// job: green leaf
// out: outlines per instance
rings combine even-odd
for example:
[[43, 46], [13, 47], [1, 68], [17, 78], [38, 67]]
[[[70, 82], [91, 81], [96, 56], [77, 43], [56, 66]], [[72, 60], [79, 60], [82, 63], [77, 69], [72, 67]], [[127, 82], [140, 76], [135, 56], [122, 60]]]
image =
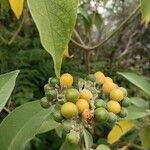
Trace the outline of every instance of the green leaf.
[[150, 84], [149, 79], [148, 81], [145, 77], [137, 75], [137, 74], [126, 72], [118, 72], [118, 74], [122, 75], [124, 77], [132, 83], [138, 87], [150, 96]]
[[137, 97], [131, 97], [130, 100], [132, 104], [138, 107], [146, 109], [144, 108], [148, 108], [149, 104], [148, 102], [141, 98]]
[[48, 117], [42, 124], [38, 132], [38, 134], [41, 134], [47, 132], [56, 128], [61, 124], [55, 121], [54, 120], [52, 116], [48, 116]]
[[70, 145], [66, 140], [62, 145], [60, 149], [61, 150], [80, 150], [80, 146], [78, 145], [76, 146]]
[[61, 139], [63, 135], [63, 133], [62, 124], [61, 124], [55, 128], [56, 133]]
[[51, 112], [52, 107], [49, 109], [44, 109], [40, 106], [40, 102], [38, 101], [34, 101], [25, 104], [17, 108], [4, 119], [0, 125], [0, 150], [23, 150], [26, 143], [32, 139], [38, 131], [43, 122]]
[[90, 149], [92, 147], [93, 143], [93, 139], [91, 134], [84, 128], [83, 130], [83, 134], [85, 142], [85, 145], [86, 149]]
[[146, 109], [140, 108], [132, 105], [127, 108], [128, 112], [128, 115], [125, 119], [133, 120], [145, 117], [147, 114], [148, 113], [144, 110]]
[[7, 0], [0, 0], [0, 4], [3, 9], [7, 12], [8, 12], [10, 6], [9, 5], [9, 1]]
[[142, 147], [146, 150], [146, 149], [150, 149], [150, 126], [145, 127], [142, 131], [141, 131], [139, 135], [142, 143]]
[[148, 0], [141, 0], [141, 6], [142, 18], [142, 22], [144, 22], [146, 27], [147, 27], [147, 26], [150, 21], [150, 1]]
[[96, 150], [112, 150], [106, 145], [102, 144], [98, 146]]
[[102, 23], [102, 19], [100, 14], [96, 13], [95, 16], [95, 22], [94, 23], [98, 30], [100, 30]]
[[0, 75], [0, 111], [2, 110], [10, 96], [13, 90], [15, 85], [16, 77], [18, 76], [19, 70], [15, 70], [17, 71], [13, 71], [2, 75]]
[[72, 34], [76, 19], [77, 15], [77, 12], [78, 0], [51, 0], [28, 0], [28, 3], [29, 9], [37, 27], [40, 35], [41, 42], [43, 46], [51, 55], [53, 57], [56, 76], [59, 76], [63, 57], [64, 51], [69, 41]]

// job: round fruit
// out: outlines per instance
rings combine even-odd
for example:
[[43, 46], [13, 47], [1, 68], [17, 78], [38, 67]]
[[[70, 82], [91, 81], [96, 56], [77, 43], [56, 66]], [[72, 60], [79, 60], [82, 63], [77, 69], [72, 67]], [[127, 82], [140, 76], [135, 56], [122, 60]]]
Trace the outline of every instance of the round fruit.
[[118, 114], [121, 118], [125, 118], [128, 114], [128, 113], [127, 109], [122, 107], [120, 113]]
[[112, 112], [109, 112], [109, 122], [113, 122], [112, 123], [117, 121], [118, 117], [117, 119], [117, 115]]
[[66, 88], [71, 87], [73, 83], [73, 78], [70, 74], [66, 73], [62, 75], [61, 74], [60, 81], [60, 86]]
[[109, 77], [105, 77], [104, 82], [104, 83], [107, 82], [113, 82], [113, 80]]
[[89, 102], [88, 104], [87, 100], [83, 99], [79, 99], [76, 103], [76, 105], [79, 111], [79, 113], [83, 113], [85, 111], [83, 110], [89, 109]]
[[79, 134], [77, 132], [73, 131], [71, 131], [71, 132], [67, 134], [66, 139], [67, 142], [72, 145], [78, 145], [79, 139]]
[[64, 132], [69, 133], [72, 128], [72, 123], [68, 121], [64, 121], [62, 124], [62, 128]]
[[123, 87], [119, 87], [120, 91], [121, 89], [124, 94], [124, 97], [128, 96], [127, 95], [127, 90]]
[[52, 100], [56, 98], [57, 97], [57, 93], [56, 90], [52, 89], [50, 90], [45, 92], [45, 96], [49, 99], [47, 100]]
[[53, 113], [53, 117], [56, 122], [61, 122], [63, 118], [63, 116], [62, 116], [60, 111], [56, 111], [54, 112]]
[[44, 90], [45, 92], [51, 90], [53, 88], [48, 85], [50, 84], [46, 84], [44, 87]]
[[40, 105], [44, 108], [49, 108], [50, 107], [49, 102], [46, 97], [43, 97], [40, 101]]
[[71, 89], [67, 89], [66, 94], [65, 93], [66, 100], [71, 102], [76, 103], [80, 95], [79, 91], [78, 90], [74, 88], [69, 88]]
[[86, 79], [90, 81], [95, 82], [96, 80], [95, 76], [93, 75], [95, 74], [89, 74]]
[[101, 99], [97, 99], [94, 104], [96, 108], [104, 107], [105, 109], [106, 105], [105, 101]]
[[77, 116], [78, 112], [78, 108], [77, 107], [74, 103], [70, 102], [66, 102], [66, 103], [62, 105], [61, 109], [61, 113], [64, 117], [69, 119], [70, 118], [75, 117], [73, 116]]
[[107, 145], [101, 144], [95, 149], [98, 150], [111, 150]]
[[125, 98], [121, 101], [121, 105], [124, 107], [128, 107], [130, 104], [130, 99], [127, 97], [123, 97]]
[[49, 78], [49, 81], [48, 81], [51, 86], [56, 86], [54, 85], [59, 84], [59, 82], [58, 78]]
[[89, 109], [85, 109], [82, 114], [82, 118], [87, 121], [89, 121], [93, 118], [93, 114], [92, 113]]
[[94, 75], [96, 79], [96, 83], [101, 84], [103, 84], [105, 79], [105, 76], [102, 72], [98, 71], [100, 72], [96, 72]]
[[116, 88], [116, 85], [112, 82], [105, 82], [102, 87], [102, 89], [104, 93], [109, 94], [112, 90]]
[[112, 112], [116, 114], [120, 112], [121, 111], [121, 107], [119, 103], [115, 101], [111, 100], [107, 102], [107, 110], [110, 112]]
[[106, 122], [109, 118], [109, 116], [107, 110], [101, 107], [102, 108], [97, 108], [95, 111], [95, 116], [96, 120], [102, 122]]
[[115, 100], [113, 101], [118, 101], [118, 102], [122, 100], [124, 96], [124, 94], [122, 90], [118, 88], [114, 89], [110, 92], [110, 99]]
[[93, 97], [93, 96], [90, 90], [87, 89], [83, 89], [80, 93], [80, 98], [82, 99], [86, 99], [84, 100], [90, 101]]

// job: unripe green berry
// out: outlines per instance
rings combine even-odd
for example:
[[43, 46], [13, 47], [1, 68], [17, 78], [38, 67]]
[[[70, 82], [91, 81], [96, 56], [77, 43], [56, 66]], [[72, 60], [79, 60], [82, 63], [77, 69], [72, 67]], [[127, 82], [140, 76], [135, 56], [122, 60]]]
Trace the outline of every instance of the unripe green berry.
[[121, 118], [125, 118], [128, 114], [128, 112], [126, 108], [122, 107], [120, 113], [118, 114]]
[[97, 99], [94, 104], [96, 108], [104, 107], [105, 109], [106, 105], [105, 101], [101, 99]]
[[112, 112], [108, 112], [109, 114], [109, 122], [111, 122], [112, 123], [117, 121], [118, 119], [117, 115]]
[[61, 122], [63, 118], [63, 116], [62, 116], [60, 111], [56, 111], [54, 112], [53, 113], [53, 117], [56, 122]]
[[89, 74], [86, 79], [90, 81], [95, 82], [96, 80], [95, 76], [93, 75], [95, 74]]
[[49, 99], [47, 100], [52, 100], [56, 98], [57, 98], [57, 94], [56, 90], [52, 89], [48, 91], [46, 91], [45, 96]]
[[46, 97], [43, 97], [40, 101], [40, 105], [44, 108], [49, 108], [50, 107], [49, 102]]
[[49, 79], [48, 83], [52, 86], [54, 87], [57, 83], [58, 86], [59, 82], [58, 78], [49, 78]]
[[67, 142], [72, 145], [78, 145], [79, 141], [79, 134], [75, 131], [71, 131], [71, 132], [67, 134], [66, 139]]
[[128, 97], [124, 97], [124, 98], [121, 103], [122, 106], [124, 107], [128, 107], [130, 104], [130, 99]]
[[69, 133], [72, 128], [72, 123], [68, 121], [64, 121], [62, 124], [62, 128], [65, 133]]

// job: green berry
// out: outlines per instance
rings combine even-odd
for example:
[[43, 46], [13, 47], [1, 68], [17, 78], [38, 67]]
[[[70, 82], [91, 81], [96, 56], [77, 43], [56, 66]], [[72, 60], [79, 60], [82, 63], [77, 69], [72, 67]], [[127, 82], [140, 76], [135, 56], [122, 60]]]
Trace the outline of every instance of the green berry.
[[49, 85], [50, 84], [46, 84], [44, 87], [44, 91], [46, 92], [52, 89]]
[[78, 90], [74, 88], [69, 88], [71, 89], [67, 89], [65, 96], [67, 101], [71, 102], [76, 103], [80, 95], [80, 94]]
[[108, 121], [109, 117], [108, 111], [104, 108], [100, 107], [102, 108], [98, 108], [96, 109], [94, 115], [95, 113], [95, 117], [97, 121], [104, 122]]
[[56, 86], [54, 85], [59, 84], [59, 79], [57, 78], [49, 78], [49, 81], [48, 81], [51, 86]]
[[118, 114], [121, 118], [125, 118], [128, 114], [128, 112], [126, 108], [122, 107], [120, 113]]
[[64, 121], [62, 124], [62, 128], [65, 133], [69, 133], [72, 128], [72, 123], [68, 121]]
[[44, 108], [49, 108], [50, 107], [49, 102], [46, 97], [43, 97], [40, 101], [40, 105]]
[[112, 123], [117, 121], [118, 120], [117, 115], [111, 112], [109, 112], [109, 122], [111, 122]]
[[53, 113], [53, 117], [56, 122], [61, 122], [63, 118], [63, 116], [62, 116], [60, 111], [56, 111], [54, 112]]
[[101, 144], [95, 149], [98, 150], [111, 150], [107, 145]]
[[119, 87], [120, 90], [124, 93], [124, 97], [128, 96], [127, 95], [127, 90], [123, 87]]
[[45, 96], [49, 99], [47, 100], [53, 100], [53, 99], [57, 98], [57, 94], [56, 90], [52, 89], [50, 90], [45, 92]]
[[122, 106], [124, 107], [128, 107], [130, 104], [130, 99], [128, 97], [124, 97], [124, 98], [121, 103]]
[[72, 145], [78, 145], [79, 141], [79, 134], [75, 131], [71, 131], [71, 132], [67, 134], [66, 139], [67, 142]]
[[89, 74], [86, 79], [90, 81], [95, 82], [96, 78], [95, 78], [94, 74]]
[[105, 109], [106, 105], [105, 101], [101, 99], [97, 99], [94, 104], [96, 108], [104, 107]]

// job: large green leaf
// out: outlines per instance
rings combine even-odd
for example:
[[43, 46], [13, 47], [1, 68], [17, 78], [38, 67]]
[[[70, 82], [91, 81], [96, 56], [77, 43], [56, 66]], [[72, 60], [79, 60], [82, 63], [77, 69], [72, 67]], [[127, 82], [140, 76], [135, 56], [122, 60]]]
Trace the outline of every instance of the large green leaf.
[[150, 95], [150, 84], [149, 80], [142, 76], [140, 76], [134, 73], [124, 72], [118, 72], [118, 74], [122, 75], [124, 77], [132, 83], [141, 89], [146, 93], [149, 95]]
[[28, 0], [28, 3], [29, 9], [37, 27], [39, 31], [41, 42], [43, 46], [52, 56], [53, 57], [55, 70], [56, 76], [59, 76], [61, 67], [64, 50], [67, 45], [69, 41], [75, 24], [77, 13], [78, 0], [32, 0]]
[[2, 75], [0, 75], [0, 111], [2, 110], [11, 94], [14, 88], [15, 84], [16, 78], [19, 72], [19, 70], [15, 70], [17, 71], [13, 71]]
[[133, 120], [145, 117], [147, 114], [147, 113], [144, 108], [142, 108], [131, 105], [131, 107], [130, 105], [127, 109], [128, 111], [128, 115], [125, 119]]
[[142, 143], [142, 147], [146, 150], [150, 149], [150, 126], [148, 126], [144, 128], [140, 133], [140, 138]]
[[33, 138], [38, 131], [43, 122], [51, 112], [52, 109], [44, 109], [40, 106], [39, 101], [34, 101], [25, 104], [17, 108], [4, 119], [0, 125], [0, 150], [23, 150], [26, 143]]
[[150, 21], [150, 1], [148, 0], [141, 0], [141, 8], [142, 16], [142, 20], [145, 24], [147, 26]]
[[42, 124], [38, 132], [38, 134], [41, 134], [47, 132], [56, 128], [61, 124], [55, 121], [54, 120], [51, 114], [49, 117], [48, 115], [48, 117]]
[[92, 147], [93, 143], [93, 139], [91, 134], [85, 129], [83, 129], [83, 132], [85, 144], [86, 149], [90, 149]]

